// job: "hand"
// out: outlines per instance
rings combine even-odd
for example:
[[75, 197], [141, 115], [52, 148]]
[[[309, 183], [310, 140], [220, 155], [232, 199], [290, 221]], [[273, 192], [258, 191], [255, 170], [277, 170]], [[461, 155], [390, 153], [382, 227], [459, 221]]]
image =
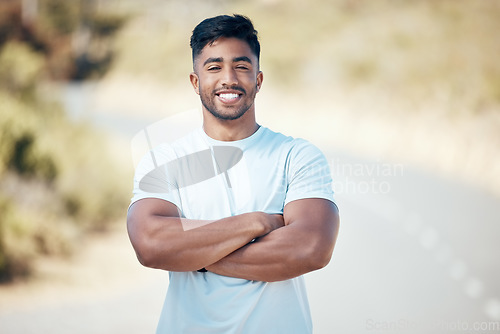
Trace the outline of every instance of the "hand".
[[262, 212], [257, 212], [255, 213], [259, 215], [258, 217], [259, 221], [263, 224], [265, 233], [264, 234], [264, 235], [274, 230], [282, 227], [285, 225], [284, 222], [283, 215], [281, 214], [269, 214]]

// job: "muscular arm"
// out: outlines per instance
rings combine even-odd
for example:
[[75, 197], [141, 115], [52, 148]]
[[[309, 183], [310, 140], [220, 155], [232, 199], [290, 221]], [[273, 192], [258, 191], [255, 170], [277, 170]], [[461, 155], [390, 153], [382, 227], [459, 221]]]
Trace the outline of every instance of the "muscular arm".
[[248, 213], [230, 217], [215, 221], [205, 221], [182, 219], [179, 216], [177, 207], [172, 203], [159, 199], [150, 198], [137, 201], [130, 207], [127, 218], [127, 226], [130, 239], [140, 262], [145, 266], [155, 268], [173, 271], [193, 271], [207, 266], [219, 260], [248, 243], [253, 239], [264, 235], [277, 228], [283, 226], [283, 219], [277, 215], [270, 215], [260, 212]]
[[339, 220], [337, 208], [332, 202], [322, 199], [303, 199], [288, 203], [285, 207], [284, 212], [285, 226], [275, 230], [251, 243], [240, 248], [212, 265], [205, 269], [221, 275], [261, 281], [278, 281], [293, 278], [308, 272], [319, 269], [327, 265], [331, 257], [339, 229]]

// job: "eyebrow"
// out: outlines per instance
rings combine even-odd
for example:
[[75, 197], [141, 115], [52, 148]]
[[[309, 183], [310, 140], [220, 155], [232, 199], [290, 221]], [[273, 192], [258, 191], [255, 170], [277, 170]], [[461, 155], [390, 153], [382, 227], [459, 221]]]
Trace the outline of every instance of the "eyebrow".
[[240, 56], [242, 57], [237, 57], [233, 59], [233, 62], [238, 62], [242, 61], [247, 62], [251, 64], [252, 64], [252, 63], [251, 59], [245, 56]]
[[[212, 58], [209, 58], [204, 62], [204, 66], [210, 63], [221, 63], [223, 62], [223, 58], [221, 57], [210, 57]], [[233, 62], [238, 62], [243, 61], [252, 64], [252, 62], [250, 58], [246, 56], [239, 56], [241, 57], [237, 57], [233, 58]]]

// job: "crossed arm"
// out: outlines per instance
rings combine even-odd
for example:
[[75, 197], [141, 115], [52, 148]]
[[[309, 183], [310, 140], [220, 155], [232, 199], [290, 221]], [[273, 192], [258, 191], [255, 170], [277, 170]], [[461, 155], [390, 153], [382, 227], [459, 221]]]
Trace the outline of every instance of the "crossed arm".
[[331, 257], [339, 229], [339, 219], [336, 205], [327, 200], [311, 198], [293, 201], [285, 206], [283, 216], [256, 212], [242, 214], [215, 221], [198, 221], [179, 218], [177, 207], [171, 203], [158, 199], [144, 199], [134, 203], [129, 209], [127, 224], [130, 238], [140, 262], [145, 266], [172, 271], [193, 271], [204, 267], [208, 270], [221, 275], [268, 282], [289, 279], [323, 267], [328, 263]]

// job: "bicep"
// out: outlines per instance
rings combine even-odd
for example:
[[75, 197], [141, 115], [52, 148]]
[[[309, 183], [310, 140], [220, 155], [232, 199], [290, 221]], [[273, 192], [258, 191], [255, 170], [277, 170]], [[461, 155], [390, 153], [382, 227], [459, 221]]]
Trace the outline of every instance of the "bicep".
[[133, 220], [139, 219], [148, 216], [155, 216], [153, 215], [168, 217], [179, 217], [179, 211], [176, 205], [168, 201], [156, 198], [146, 198], [137, 201], [132, 204], [129, 209], [127, 217], [128, 220], [132, 219]]
[[300, 230], [307, 239], [322, 251], [330, 252], [333, 251], [339, 228], [339, 218], [337, 206], [330, 200], [319, 198], [308, 198], [293, 201], [288, 203], [284, 209], [283, 214], [286, 226]]
[[173, 217], [171, 218], [179, 217], [179, 210], [173, 203], [163, 200], [155, 198], [145, 198], [147, 199], [142, 199], [135, 202], [129, 208], [127, 216], [127, 227], [130, 238], [133, 244], [139, 243], [141, 239], [148, 237], [156, 233], [157, 231], [164, 223], [159, 221], [158, 217]]

